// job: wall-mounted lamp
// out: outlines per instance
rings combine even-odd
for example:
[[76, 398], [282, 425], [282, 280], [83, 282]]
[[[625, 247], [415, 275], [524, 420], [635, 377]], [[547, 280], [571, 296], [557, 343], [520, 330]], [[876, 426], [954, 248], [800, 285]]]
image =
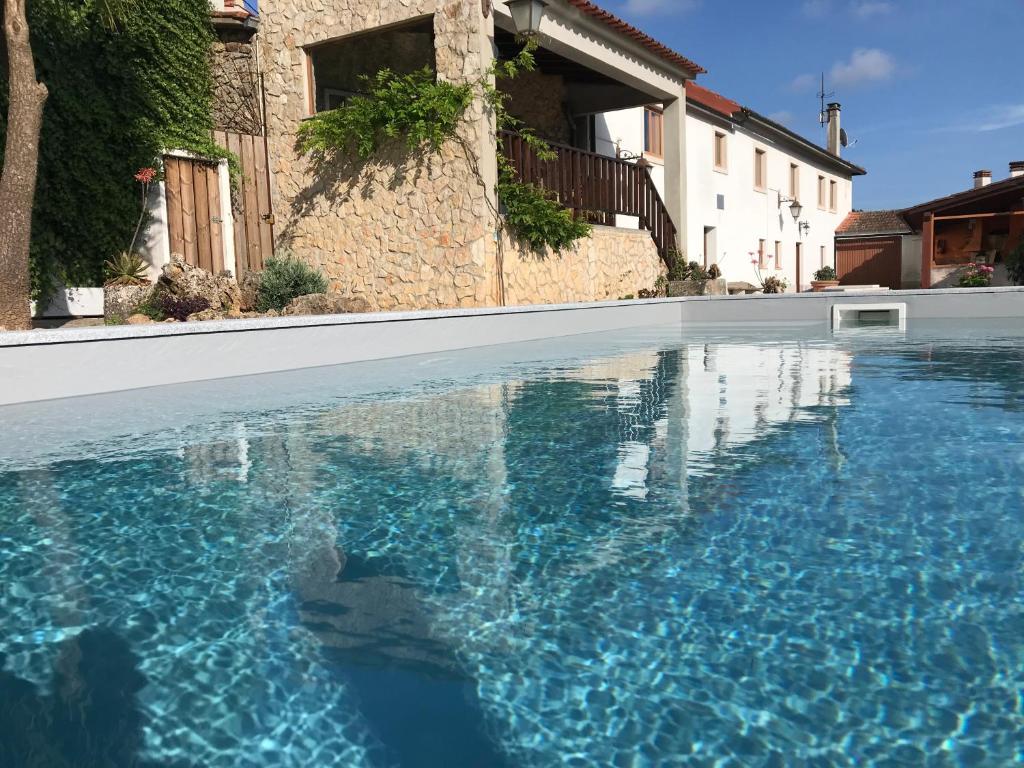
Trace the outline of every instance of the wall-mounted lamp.
[[805, 236], [810, 229], [810, 224], [806, 221], [802, 221], [798, 223], [798, 228], [800, 233], [802, 237]]
[[512, 17], [517, 34], [524, 36], [536, 35], [540, 30], [541, 21], [546, 3], [542, 0], [507, 0], [507, 6]]
[[784, 197], [778, 192], [778, 207], [781, 211], [782, 204], [786, 202], [790, 203], [789, 208], [794, 221], [798, 220], [802, 212], [802, 206], [796, 198]]

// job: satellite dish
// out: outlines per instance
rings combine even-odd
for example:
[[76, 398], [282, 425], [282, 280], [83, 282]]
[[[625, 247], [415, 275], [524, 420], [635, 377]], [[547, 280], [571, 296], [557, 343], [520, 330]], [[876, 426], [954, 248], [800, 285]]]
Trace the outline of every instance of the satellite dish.
[[842, 147], [849, 147], [849, 141], [848, 136], [845, 129], [840, 128], [840, 143]]

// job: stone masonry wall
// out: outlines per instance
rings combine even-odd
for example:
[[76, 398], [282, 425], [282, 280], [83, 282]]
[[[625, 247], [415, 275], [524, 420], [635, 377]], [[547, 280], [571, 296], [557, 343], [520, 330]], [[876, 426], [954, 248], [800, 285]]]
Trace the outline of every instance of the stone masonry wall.
[[211, 72], [213, 79], [213, 120], [215, 129], [240, 133], [258, 135], [262, 133], [262, 120], [255, 44], [247, 37], [223, 33], [211, 48]]
[[459, 0], [267, 0], [261, 6], [260, 44], [263, 55], [275, 216], [280, 246], [324, 270], [334, 290], [366, 299], [373, 309], [481, 306], [494, 304], [494, 265], [486, 262], [486, 242], [494, 232], [495, 220], [489, 190], [474, 170], [488, 161], [482, 150], [493, 122], [480, 103], [470, 108], [459, 132], [459, 141], [448, 142], [438, 154], [410, 159], [399, 145], [366, 163], [336, 163], [331, 167], [313, 170], [308, 158], [299, 155], [295, 147], [296, 128], [307, 115], [306, 60], [302, 47], [433, 14], [436, 66], [439, 76], [454, 82], [474, 81], [482, 74], [484, 24], [480, 3]]
[[507, 109], [512, 116], [520, 120], [535, 131], [541, 137], [557, 143], [568, 144], [572, 138], [572, 128], [565, 112], [566, 88], [564, 79], [557, 75], [549, 75], [536, 71], [520, 72], [515, 78], [500, 81], [499, 88], [508, 95]]
[[500, 262], [503, 266], [506, 305], [575, 302], [615, 299], [631, 294], [635, 296], [640, 289], [653, 288], [657, 278], [667, 272], [648, 231], [594, 226], [593, 236], [578, 243], [576, 247], [560, 254], [539, 255], [514, 245], [505, 234], [502, 238]]

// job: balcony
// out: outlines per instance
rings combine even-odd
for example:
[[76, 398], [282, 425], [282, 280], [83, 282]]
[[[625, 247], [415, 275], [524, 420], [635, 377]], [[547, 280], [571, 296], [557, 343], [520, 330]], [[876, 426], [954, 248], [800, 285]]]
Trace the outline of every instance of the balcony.
[[211, 16], [214, 27], [220, 32], [231, 32], [252, 35], [258, 27], [259, 17], [258, 0], [211, 0]]

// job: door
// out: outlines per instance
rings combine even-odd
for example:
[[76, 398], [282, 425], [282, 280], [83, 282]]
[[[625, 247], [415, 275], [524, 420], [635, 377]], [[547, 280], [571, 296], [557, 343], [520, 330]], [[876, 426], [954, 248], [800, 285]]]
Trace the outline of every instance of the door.
[[836, 240], [836, 267], [837, 277], [842, 285], [878, 285], [898, 290], [901, 286], [901, 261], [902, 239], [899, 235], [883, 237]]
[[795, 246], [795, 267], [796, 273], [795, 283], [796, 283], [794, 291], [798, 294], [801, 290], [802, 262], [802, 243], [797, 242]]
[[168, 232], [171, 253], [182, 255], [187, 263], [215, 274], [225, 270], [224, 247], [224, 236], [220, 180], [218, 165], [204, 160], [169, 155], [164, 157], [165, 182], [168, 214]]

